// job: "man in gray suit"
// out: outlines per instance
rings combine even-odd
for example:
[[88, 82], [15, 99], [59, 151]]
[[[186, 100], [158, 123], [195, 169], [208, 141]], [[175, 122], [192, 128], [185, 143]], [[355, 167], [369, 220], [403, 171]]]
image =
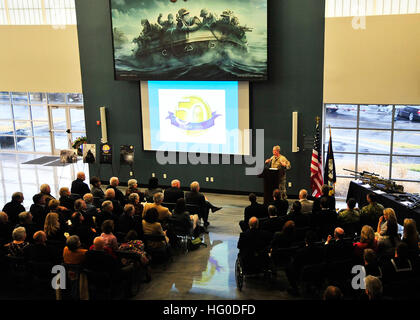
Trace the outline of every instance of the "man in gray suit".
[[307, 199], [307, 190], [303, 189], [299, 191], [299, 200], [302, 206], [302, 211], [301, 209], [302, 214], [309, 214], [312, 212], [313, 202], [313, 201]]

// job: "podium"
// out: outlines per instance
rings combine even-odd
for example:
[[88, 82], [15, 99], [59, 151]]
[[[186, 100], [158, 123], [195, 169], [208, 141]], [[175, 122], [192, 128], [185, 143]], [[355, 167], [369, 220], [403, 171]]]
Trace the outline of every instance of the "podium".
[[272, 195], [273, 191], [279, 187], [280, 173], [278, 169], [274, 168], [269, 168], [265, 167], [262, 173], [258, 175], [258, 177], [263, 179], [264, 185], [264, 204], [268, 204], [272, 199]]

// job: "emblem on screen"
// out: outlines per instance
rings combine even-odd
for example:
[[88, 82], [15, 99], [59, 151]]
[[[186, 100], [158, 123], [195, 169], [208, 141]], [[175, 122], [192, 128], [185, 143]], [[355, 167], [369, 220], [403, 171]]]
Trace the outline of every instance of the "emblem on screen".
[[211, 111], [210, 107], [202, 98], [195, 96], [184, 97], [181, 101], [179, 101], [174, 113], [169, 111], [166, 119], [170, 119], [171, 125], [184, 130], [188, 133], [186, 134], [197, 135], [202, 133], [206, 130], [212, 128], [215, 124], [215, 119], [221, 115]]

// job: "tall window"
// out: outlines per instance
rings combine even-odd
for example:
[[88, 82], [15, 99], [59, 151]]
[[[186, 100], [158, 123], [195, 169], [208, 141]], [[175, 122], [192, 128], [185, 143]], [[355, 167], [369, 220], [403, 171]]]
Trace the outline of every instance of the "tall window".
[[[65, 149], [68, 148], [67, 144], [68, 138], [64, 130], [69, 128], [82, 134], [85, 130], [84, 116], [82, 106], [83, 102], [83, 98], [82, 94], [72, 93], [54, 93], [32, 92], [5, 92], [0, 91], [0, 151], [13, 152], [46, 153], [50, 154], [54, 151], [52, 147]], [[67, 107], [80, 105], [79, 109], [70, 109], [69, 113], [71, 120], [64, 110]], [[61, 140], [59, 138], [63, 136]]]
[[52, 25], [65, 25], [76, 24], [75, 4], [75, 0], [0, 0], [0, 24], [7, 25], [41, 25], [45, 24]]
[[398, 184], [402, 184], [407, 192], [415, 193], [420, 192], [420, 106], [402, 105], [359, 105], [325, 104], [324, 127], [325, 131], [324, 138], [324, 153], [326, 152], [331, 131], [337, 174], [337, 180], [336, 189], [338, 197], [345, 197], [352, 177], [351, 173], [343, 169], [373, 172], [387, 179], [395, 180]]
[[420, 0], [326, 0], [326, 17], [335, 17], [358, 16], [386, 15], [397, 14], [409, 14], [420, 13]]

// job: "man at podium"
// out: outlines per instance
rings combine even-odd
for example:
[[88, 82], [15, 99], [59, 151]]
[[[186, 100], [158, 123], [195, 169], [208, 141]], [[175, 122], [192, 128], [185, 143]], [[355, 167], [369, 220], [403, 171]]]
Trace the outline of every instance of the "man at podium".
[[280, 146], [277, 145], [273, 147], [273, 156], [265, 161], [265, 163], [270, 165], [270, 168], [275, 168], [279, 170], [279, 189], [282, 195], [282, 198], [286, 199], [287, 198], [286, 191], [286, 170], [289, 170], [291, 167], [290, 161], [284, 156], [280, 154]]

